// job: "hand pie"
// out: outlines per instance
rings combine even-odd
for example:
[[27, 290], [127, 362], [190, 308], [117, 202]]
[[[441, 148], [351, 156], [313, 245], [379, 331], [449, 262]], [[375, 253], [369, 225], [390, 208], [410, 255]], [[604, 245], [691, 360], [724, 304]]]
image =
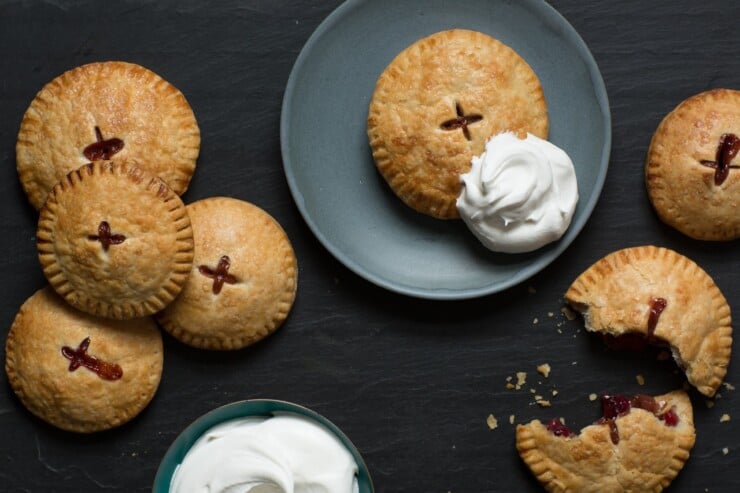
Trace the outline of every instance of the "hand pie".
[[186, 207], [192, 223], [195, 244], [192, 271], [182, 291], [176, 300], [156, 316], [167, 331], [180, 341], [197, 348], [227, 350], [238, 349], [259, 341], [277, 329], [287, 317], [295, 298], [297, 285], [297, 261], [288, 237], [277, 221], [257, 206], [240, 200], [224, 197], [214, 197], [191, 203]]
[[37, 246], [44, 273], [53, 287], [69, 303], [80, 310], [103, 317], [123, 319], [149, 315], [162, 309], [176, 297], [189, 275], [193, 256], [193, 234], [185, 206], [177, 195], [159, 178], [148, 175], [126, 161], [97, 161], [72, 172], [54, 187], [40, 215], [37, 232]]
[[626, 493], [659, 492], [666, 488], [681, 470], [695, 442], [692, 404], [684, 391], [675, 391], [670, 393], [654, 397], [639, 395], [630, 397], [611, 395], [602, 396], [604, 415], [595, 424], [585, 427], [576, 436], [557, 418], [544, 425], [538, 420], [516, 427], [516, 447], [522, 459], [549, 493]]
[[455, 201], [461, 192], [460, 175], [470, 170], [472, 157], [482, 153], [486, 142], [491, 136], [506, 131], [516, 132], [523, 139], [528, 132], [544, 139], [548, 133], [547, 107], [539, 80], [528, 64], [513, 50], [496, 39], [479, 32], [457, 29], [437, 33], [420, 40], [405, 49], [391, 62], [378, 79], [369, 108], [368, 123], [368, 137], [377, 168], [398, 197], [415, 210], [442, 219], [458, 218]]
[[175, 193], [182, 194], [187, 188], [195, 168], [200, 146], [200, 133], [192, 109], [181, 92], [152, 71], [132, 63], [112, 61], [87, 64], [67, 71], [44, 86], [31, 103], [22, 121], [16, 146], [17, 168], [22, 185], [32, 205], [38, 210], [42, 207], [50, 190], [70, 172], [91, 161], [115, 158], [128, 160], [151, 174], [161, 177]]
[[730, 308], [721, 292], [709, 275], [689, 259], [671, 250], [652, 246], [644, 246], [624, 249], [608, 255], [591, 266], [576, 279], [565, 294], [565, 300], [583, 315], [587, 330], [604, 334], [608, 343], [632, 342], [639, 337], [652, 344], [669, 346], [678, 365], [685, 371], [688, 381], [706, 396], [714, 396], [725, 375], [731, 356], [732, 333]]
[[33, 295], [22, 305], [7, 336], [5, 368], [11, 387], [29, 411], [51, 424], [64, 430], [87, 433], [109, 429], [123, 424], [141, 412], [152, 399], [159, 385], [163, 366], [163, 353], [161, 333], [153, 320], [149, 317], [121, 321], [99, 318], [77, 311], [62, 300], [49, 286]]
[[714, 89], [688, 98], [667, 115], [659, 125], [651, 141], [645, 168], [645, 179], [649, 197], [660, 219], [690, 237], [701, 240], [731, 240], [740, 237], [740, 216], [737, 212], [737, 205], [740, 199], [740, 159], [736, 156], [740, 150], [740, 90]]

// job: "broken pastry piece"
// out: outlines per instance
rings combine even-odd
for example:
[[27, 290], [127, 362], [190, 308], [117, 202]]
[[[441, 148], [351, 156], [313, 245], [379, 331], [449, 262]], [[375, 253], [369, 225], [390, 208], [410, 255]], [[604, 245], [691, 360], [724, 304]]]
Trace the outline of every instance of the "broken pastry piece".
[[732, 339], [731, 316], [727, 301], [709, 275], [691, 260], [671, 250], [652, 246], [643, 246], [624, 249], [608, 255], [591, 266], [576, 279], [565, 294], [565, 300], [583, 315], [587, 331], [602, 333], [607, 343], [620, 347], [638, 348], [647, 344], [670, 347], [677, 364], [684, 370], [688, 381], [706, 396], [713, 396], [723, 380], [730, 360]]
[[582, 429], [579, 434], [572, 433], [558, 418], [545, 425], [538, 420], [517, 427], [516, 446], [520, 456], [547, 491], [555, 493], [573, 492], [586, 493], [660, 492], [669, 485], [683, 467], [695, 442], [692, 404], [684, 391], [675, 391], [664, 395], [653, 397], [639, 394], [632, 397], [613, 395], [602, 395], [603, 417], [593, 424]]

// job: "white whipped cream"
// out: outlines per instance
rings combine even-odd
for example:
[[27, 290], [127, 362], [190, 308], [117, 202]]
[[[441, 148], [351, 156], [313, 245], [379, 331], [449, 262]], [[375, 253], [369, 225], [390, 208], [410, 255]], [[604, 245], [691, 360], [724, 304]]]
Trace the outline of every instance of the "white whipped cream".
[[572, 161], [564, 151], [553, 144], [530, 134], [523, 141], [510, 131], [493, 136], [488, 142], [482, 155], [472, 159], [472, 167], [469, 173], [461, 175], [462, 191], [456, 203], [459, 214], [476, 237], [489, 249], [498, 252], [519, 253], [532, 251], [560, 238], [569, 227], [578, 198], [577, 181]]
[[357, 465], [353, 457], [339, 439], [323, 426], [301, 416], [287, 414], [266, 418], [244, 418], [228, 421], [212, 428], [196, 441], [177, 468], [170, 483], [170, 493], [357, 493]]

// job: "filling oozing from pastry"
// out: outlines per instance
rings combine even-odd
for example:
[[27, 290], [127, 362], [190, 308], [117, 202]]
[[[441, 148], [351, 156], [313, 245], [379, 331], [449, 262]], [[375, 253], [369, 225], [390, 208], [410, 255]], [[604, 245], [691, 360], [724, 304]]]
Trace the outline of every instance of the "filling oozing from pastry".
[[[595, 423], [601, 425], [608, 425], [610, 432], [610, 437], [613, 444], [618, 445], [620, 438], [616, 419], [629, 413], [633, 408], [642, 409], [652, 413], [667, 426], [677, 426], [679, 422], [679, 417], [673, 409], [665, 409], [665, 401], [658, 402], [653, 397], [643, 394], [637, 394], [629, 398], [622, 395], [603, 394], [601, 398], [602, 406], [602, 417]], [[555, 417], [545, 427], [556, 436], [567, 438], [573, 434], [568, 427]]]
[[99, 127], [95, 126], [96, 142], [93, 143], [84, 148], [83, 153], [84, 156], [91, 161], [102, 160], [109, 160], [125, 146], [124, 141], [118, 138], [103, 139], [102, 133]]
[[667, 300], [659, 297], [652, 297], [648, 306], [650, 310], [649, 314], [647, 328], [647, 336], [640, 333], [629, 333], [618, 336], [607, 334], [603, 335], [604, 342], [610, 347], [617, 350], [644, 350], [648, 345], [660, 347], [664, 347], [668, 345], [665, 341], [655, 336], [655, 332], [660, 316], [667, 306]]
[[469, 133], [468, 125], [481, 121], [484, 117], [479, 114], [474, 114], [466, 115], [463, 110], [460, 104], [456, 103], [455, 107], [456, 111], [456, 117], [445, 121], [440, 126], [441, 130], [452, 131], [461, 128], [466, 139], [467, 140], [471, 140], [470, 131]]
[[104, 251], [108, 251], [110, 245], [115, 245], [123, 243], [127, 238], [121, 234], [113, 234], [109, 224], [107, 221], [102, 221], [99, 225], [97, 235], [88, 235], [88, 240], [100, 242]]
[[729, 175], [730, 168], [736, 168], [740, 167], [736, 165], [734, 166], [730, 164], [740, 150], [740, 138], [734, 134], [730, 133], [725, 133], [720, 138], [716, 153], [716, 157], [714, 161], [708, 160], [701, 160], [700, 163], [705, 166], [715, 169], [715, 175], [714, 180], [716, 186], [720, 186], [726, 180]]
[[205, 265], [198, 266], [198, 271], [203, 275], [214, 280], [212, 290], [214, 294], [219, 294], [222, 288], [224, 283], [233, 284], [237, 283], [237, 278], [233, 275], [228, 273], [231, 264], [229, 256], [223, 255], [219, 260], [217, 267], [213, 269]]
[[123, 375], [123, 371], [120, 365], [112, 363], [105, 362], [87, 353], [91, 341], [90, 337], [86, 337], [79, 345], [76, 349], [66, 346], [61, 347], [61, 354], [67, 359], [71, 361], [68, 368], [69, 372], [73, 372], [82, 366], [95, 373], [102, 379], [111, 381], [120, 379]]

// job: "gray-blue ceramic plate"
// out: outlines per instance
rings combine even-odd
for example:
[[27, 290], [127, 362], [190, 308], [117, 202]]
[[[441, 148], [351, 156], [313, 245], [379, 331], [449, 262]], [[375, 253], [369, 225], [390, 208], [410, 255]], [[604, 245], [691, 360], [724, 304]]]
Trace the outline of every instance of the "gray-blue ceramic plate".
[[284, 414], [291, 413], [303, 416], [315, 421], [324, 426], [340, 440], [351, 453], [358, 465], [358, 471], [357, 480], [359, 488], [359, 493], [374, 493], [374, 488], [366, 465], [357, 449], [341, 430], [326, 418], [307, 408], [293, 403], [278, 400], [256, 399], [231, 403], [215, 409], [198, 418], [179, 435], [170, 447], [163, 458], [156, 475], [153, 487], [153, 493], [168, 493], [171, 480], [176, 468], [182, 461], [192, 445], [196, 442], [201, 435], [214, 426], [233, 419], [247, 417], [272, 416], [276, 413]]
[[[607, 93], [598, 68], [584, 41], [564, 18], [543, 0], [349, 0], [336, 9], [313, 33], [297, 59], [287, 85], [281, 114], [281, 146], [285, 172], [295, 202], [312, 231], [332, 254], [354, 272], [376, 284], [399, 293], [429, 299], [465, 299], [497, 292], [528, 279], [553, 261], [577, 236], [594, 208], [606, 177], [611, 143], [611, 124]], [[531, 65], [541, 81], [548, 106], [551, 141], [567, 151], [575, 163], [580, 198], [571, 226], [561, 240], [530, 254], [510, 255], [492, 253], [479, 244], [462, 221], [441, 221], [422, 215], [403, 204], [392, 192], [376, 170], [367, 140], [366, 125], [368, 106], [378, 76], [401, 50], [426, 35], [452, 28], [463, 28], [484, 32], [512, 47]]]

